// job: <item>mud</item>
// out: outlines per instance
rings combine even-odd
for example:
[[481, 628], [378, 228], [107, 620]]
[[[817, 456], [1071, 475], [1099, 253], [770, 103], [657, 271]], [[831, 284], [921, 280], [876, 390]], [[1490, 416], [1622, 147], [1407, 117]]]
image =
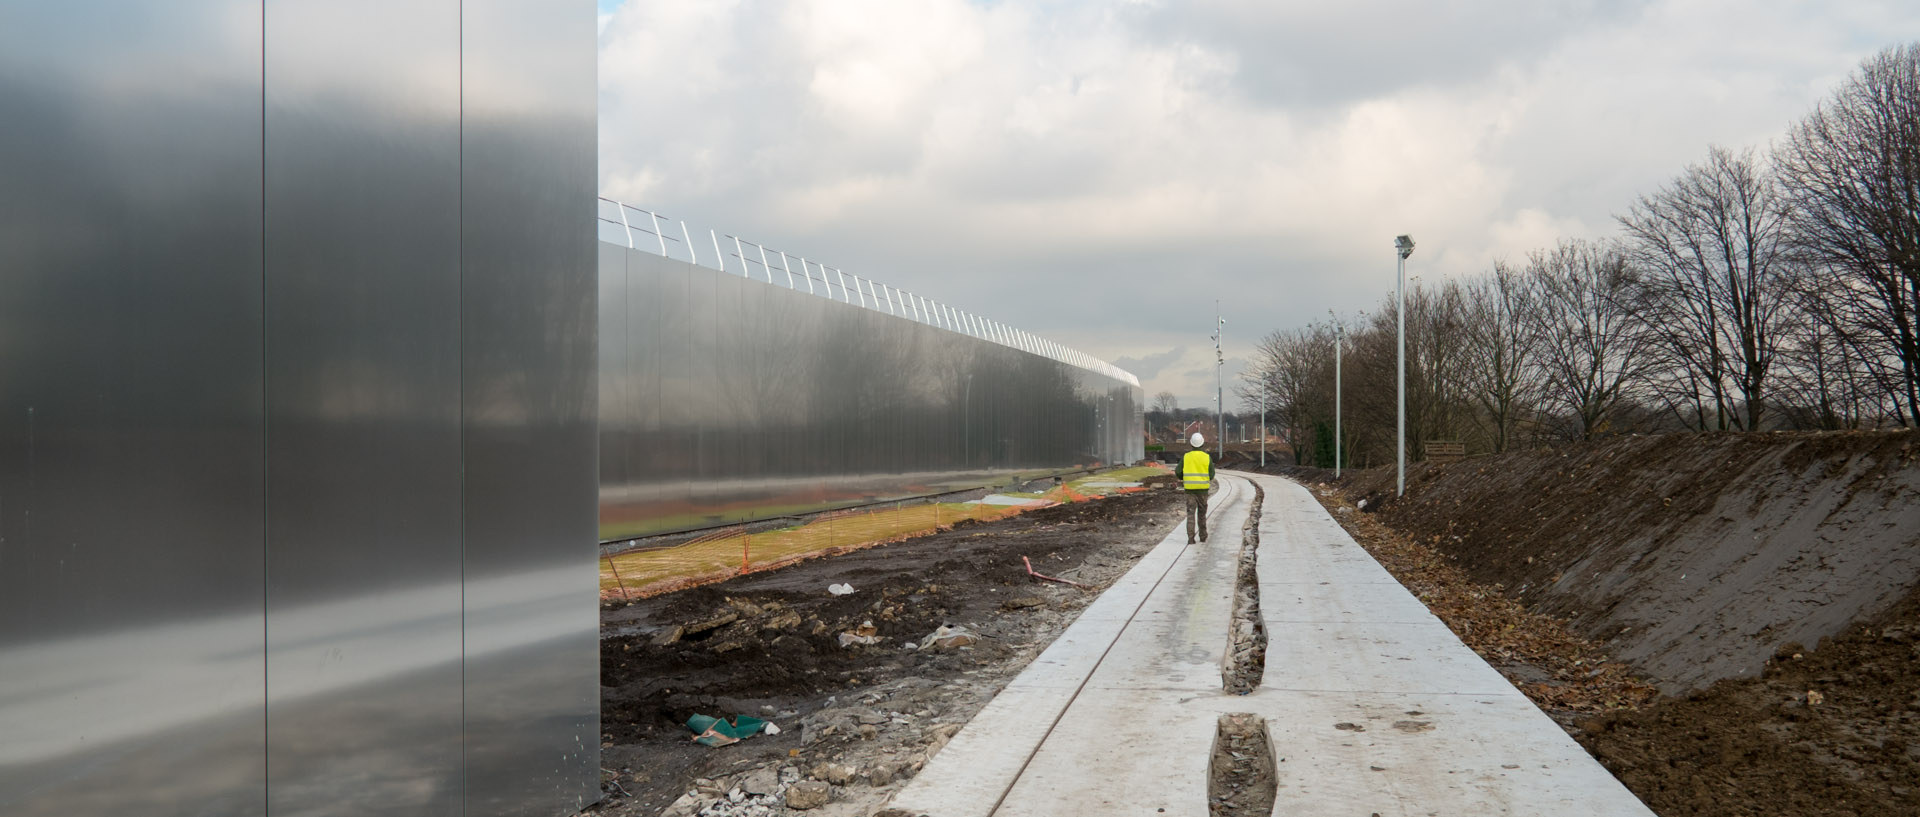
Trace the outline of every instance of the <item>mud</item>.
[[[808, 814], [862, 814], [906, 780], [1098, 594], [1169, 531], [1183, 512], [1171, 490], [1158, 490], [1034, 511], [1007, 520], [960, 526], [951, 531], [606, 609], [603, 613], [602, 686], [603, 764], [613, 775], [602, 814], [652, 815], [723, 796], [751, 771], [787, 769], [787, 777], [832, 778], [832, 804]], [[770, 719], [784, 731], [716, 749], [693, 744], [683, 723], [692, 714], [747, 714]], [[920, 649], [918, 643], [942, 625], [962, 627], [976, 636], [970, 644]], [[1025, 555], [1039, 573], [1093, 585], [1089, 591], [1031, 578], [1021, 558]], [[842, 632], [877, 637], [874, 645], [841, 646]], [[833, 583], [852, 584], [854, 593], [837, 597], [826, 592]]]
[[1810, 650], [1789, 643], [1770, 661], [1761, 677], [1725, 681], [1700, 692], [1663, 701], [1636, 712], [1614, 714], [1583, 722], [1575, 736], [1608, 768], [1660, 815], [1771, 816], [1920, 815], [1920, 597], [1910, 596], [1895, 610]]

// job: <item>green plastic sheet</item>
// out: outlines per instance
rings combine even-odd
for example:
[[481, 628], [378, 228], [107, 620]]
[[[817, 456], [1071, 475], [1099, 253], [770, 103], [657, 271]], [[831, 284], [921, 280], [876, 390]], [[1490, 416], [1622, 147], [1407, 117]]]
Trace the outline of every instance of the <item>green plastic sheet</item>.
[[767, 724], [765, 720], [745, 715], [736, 715], [720, 718], [694, 714], [684, 725], [695, 735], [694, 740], [704, 745], [718, 747], [732, 744], [761, 732]]

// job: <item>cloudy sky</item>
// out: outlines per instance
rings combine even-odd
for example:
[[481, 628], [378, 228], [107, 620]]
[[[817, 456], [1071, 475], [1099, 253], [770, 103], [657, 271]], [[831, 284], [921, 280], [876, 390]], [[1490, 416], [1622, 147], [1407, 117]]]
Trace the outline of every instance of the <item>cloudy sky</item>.
[[788, 0], [600, 0], [600, 173], [602, 194], [846, 269], [1054, 339], [1129, 368], [1149, 392], [1174, 391], [1186, 406], [1211, 405], [1214, 302], [1225, 316], [1229, 378], [1261, 334], [1371, 307], [1393, 284], [1392, 236], [1410, 232], [1419, 243], [1408, 270], [1423, 279], [1467, 275], [1566, 237], [1610, 234], [1613, 215], [1716, 145], [1766, 147], [1871, 52], [1920, 37], [1920, 5], [1912, 2], [1757, 0], [1366, 0], [1291, 2], [1272, 0]]

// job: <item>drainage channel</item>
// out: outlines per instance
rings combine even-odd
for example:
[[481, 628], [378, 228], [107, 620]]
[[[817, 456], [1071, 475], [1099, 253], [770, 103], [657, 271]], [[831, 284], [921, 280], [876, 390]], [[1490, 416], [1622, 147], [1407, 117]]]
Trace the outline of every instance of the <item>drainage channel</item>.
[[[1208, 806], [1210, 817], [1266, 817], [1271, 814], [1277, 795], [1277, 766], [1265, 718], [1251, 713], [1230, 713], [1219, 716], [1209, 767]], [[1249, 481], [1254, 490], [1237, 565], [1229, 650], [1223, 670], [1223, 687], [1229, 694], [1246, 695], [1258, 687], [1263, 676], [1268, 637], [1261, 614], [1257, 570], [1257, 557], [1264, 490], [1255, 482]]]

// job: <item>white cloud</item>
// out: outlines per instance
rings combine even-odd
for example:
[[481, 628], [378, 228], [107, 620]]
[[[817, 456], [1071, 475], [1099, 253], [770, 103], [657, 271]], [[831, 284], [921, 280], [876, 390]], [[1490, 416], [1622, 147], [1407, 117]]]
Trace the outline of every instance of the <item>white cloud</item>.
[[1654, 0], [1626, 5], [1585, 0], [1534, 3], [1276, 3], [1241, 0], [1131, 4], [853, 0], [633, 0], [613, 9], [601, 32], [602, 193], [832, 263], [1061, 340], [1109, 359], [1188, 350], [1144, 385], [1198, 398], [1203, 392], [1180, 373], [1211, 366], [1212, 301], [1221, 299], [1241, 354], [1260, 333], [1368, 305], [1392, 283], [1391, 236], [1411, 231], [1421, 244], [1411, 265], [1424, 275], [1466, 275], [1566, 236], [1611, 232], [1611, 216], [1718, 143], [1740, 146], [1771, 140], [1872, 50], [1920, 36], [1920, 10], [1901, 3], [1806, 4], [1792, 0]]

